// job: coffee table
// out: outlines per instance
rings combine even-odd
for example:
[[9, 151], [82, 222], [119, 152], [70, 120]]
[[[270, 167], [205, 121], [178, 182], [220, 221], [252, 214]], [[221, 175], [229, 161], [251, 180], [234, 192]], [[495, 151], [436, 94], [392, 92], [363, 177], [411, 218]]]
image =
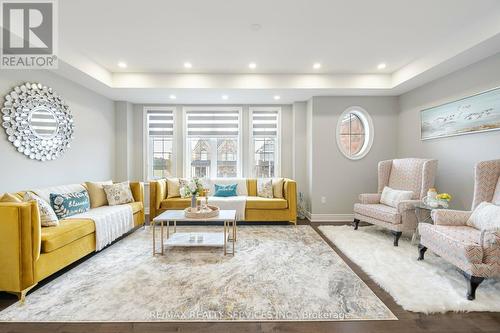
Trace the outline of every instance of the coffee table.
[[[237, 229], [236, 214], [236, 210], [220, 210], [219, 215], [215, 217], [200, 219], [186, 217], [183, 210], [168, 210], [153, 219], [152, 225], [153, 231], [153, 255], [160, 254], [164, 255], [164, 247], [169, 246], [173, 247], [177, 246], [182, 247], [223, 247], [224, 251], [224, 255], [230, 254], [234, 255]], [[204, 232], [194, 233], [176, 232], [177, 222], [223, 222], [224, 227], [222, 232]], [[161, 252], [156, 252], [156, 225], [158, 222], [160, 224]], [[232, 243], [232, 251], [228, 253], [227, 246], [228, 241]], [[164, 238], [164, 224], [166, 224], [166, 228], [167, 238], [165, 242]], [[173, 222], [173, 234], [170, 233], [170, 223]]]

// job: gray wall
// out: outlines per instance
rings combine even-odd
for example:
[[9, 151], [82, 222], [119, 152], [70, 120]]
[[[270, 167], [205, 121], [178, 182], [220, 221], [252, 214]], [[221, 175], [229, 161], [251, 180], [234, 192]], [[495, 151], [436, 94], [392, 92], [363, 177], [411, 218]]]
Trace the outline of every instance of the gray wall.
[[489, 58], [400, 96], [400, 110], [397, 141], [398, 141], [398, 157], [416, 157], [435, 158], [439, 160], [437, 183], [438, 190], [442, 192], [448, 192], [454, 195], [452, 206], [458, 209], [470, 209], [472, 203], [473, 189], [473, 165], [481, 160], [500, 159], [500, 131], [479, 133], [421, 141], [420, 136], [420, 113], [422, 109], [453, 101], [486, 90], [500, 86], [500, 53]]
[[[373, 193], [377, 191], [377, 166], [379, 161], [396, 157], [397, 147], [396, 143], [398, 116], [398, 106], [396, 97], [313, 97], [308, 113], [309, 141], [308, 150], [309, 169], [308, 174], [310, 211], [313, 215], [313, 219], [342, 220], [349, 219], [353, 206], [360, 193]], [[346, 158], [339, 150], [336, 141], [336, 128], [339, 117], [347, 108], [354, 105], [362, 107], [370, 114], [374, 125], [374, 140], [372, 148], [364, 158], [354, 161]], [[321, 200], [322, 196], [327, 200], [324, 204]]]
[[57, 160], [45, 162], [34, 161], [19, 153], [15, 149], [7, 140], [5, 132], [2, 127], [0, 137], [0, 192], [14, 191], [46, 186], [81, 182], [89, 180], [107, 180], [112, 178], [114, 173], [115, 122], [114, 115], [114, 106], [112, 101], [85, 88], [48, 71], [36, 70], [0, 70], [0, 96], [4, 96], [15, 86], [25, 82], [38, 82], [51, 87], [64, 98], [72, 111], [75, 123], [75, 138], [69, 150]]

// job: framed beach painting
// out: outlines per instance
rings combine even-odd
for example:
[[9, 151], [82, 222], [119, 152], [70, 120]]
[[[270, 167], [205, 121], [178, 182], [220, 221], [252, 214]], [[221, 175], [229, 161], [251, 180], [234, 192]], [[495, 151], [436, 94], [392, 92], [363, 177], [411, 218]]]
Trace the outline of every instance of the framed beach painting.
[[421, 140], [426, 140], [436, 138], [489, 131], [500, 130], [500, 88], [496, 88], [472, 96], [431, 108], [425, 109], [421, 111]]

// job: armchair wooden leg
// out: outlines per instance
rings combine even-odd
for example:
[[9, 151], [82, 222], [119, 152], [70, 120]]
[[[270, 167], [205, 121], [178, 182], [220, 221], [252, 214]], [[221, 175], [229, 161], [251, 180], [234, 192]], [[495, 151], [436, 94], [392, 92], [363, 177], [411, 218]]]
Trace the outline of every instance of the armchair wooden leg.
[[354, 219], [353, 223], [354, 227], [354, 230], [358, 230], [358, 226], [360, 221], [359, 219]]
[[391, 231], [392, 235], [394, 236], [394, 240], [393, 244], [394, 246], [398, 246], [398, 243], [400, 238], [402, 234], [402, 232], [395, 231]]
[[424, 255], [427, 249], [427, 247], [426, 247], [421, 244], [418, 245], [419, 256], [417, 260], [424, 260]]
[[475, 298], [475, 293], [478, 286], [483, 282], [485, 278], [483, 277], [479, 277], [470, 275], [466, 273], [464, 273], [464, 275], [467, 281], [467, 295], [466, 295], [468, 300], [474, 300]]

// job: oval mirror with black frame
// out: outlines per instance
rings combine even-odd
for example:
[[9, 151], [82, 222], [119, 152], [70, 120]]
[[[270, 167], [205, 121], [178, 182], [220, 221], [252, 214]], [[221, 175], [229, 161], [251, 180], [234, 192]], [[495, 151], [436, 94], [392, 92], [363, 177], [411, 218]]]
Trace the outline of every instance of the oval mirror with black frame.
[[68, 106], [61, 97], [50, 88], [39, 83], [26, 83], [16, 87], [4, 97], [4, 102], [2, 110], [2, 126], [5, 130], [8, 139], [18, 151], [33, 160], [45, 161], [57, 159], [69, 148], [74, 135], [74, 128], [73, 117]]

